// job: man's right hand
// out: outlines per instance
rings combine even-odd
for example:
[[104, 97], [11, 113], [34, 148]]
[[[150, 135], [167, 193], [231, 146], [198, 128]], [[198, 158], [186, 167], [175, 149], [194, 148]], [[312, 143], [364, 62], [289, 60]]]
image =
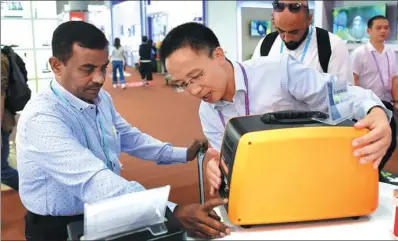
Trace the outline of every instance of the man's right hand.
[[189, 236], [202, 238], [206, 239], [219, 238], [224, 237], [231, 233], [231, 228], [222, 223], [220, 217], [215, 213], [213, 209], [218, 206], [224, 205], [228, 202], [227, 199], [221, 199], [212, 199], [207, 201], [202, 205], [198, 204], [184, 205], [179, 205], [175, 208], [174, 213], [177, 218], [180, 221], [187, 231]]
[[216, 194], [216, 190], [218, 190], [221, 184], [221, 171], [219, 167], [220, 154], [215, 150], [213, 148], [209, 148], [207, 151], [206, 155], [212, 156], [210, 160], [207, 164], [206, 172], [208, 180], [210, 184], [210, 195], [212, 196]]

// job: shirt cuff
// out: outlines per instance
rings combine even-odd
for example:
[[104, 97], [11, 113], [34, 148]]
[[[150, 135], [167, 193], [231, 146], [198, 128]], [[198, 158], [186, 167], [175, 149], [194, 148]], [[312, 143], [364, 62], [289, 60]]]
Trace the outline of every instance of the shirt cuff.
[[161, 156], [157, 161], [157, 165], [161, 165], [182, 164], [187, 162], [187, 148], [173, 147], [170, 145], [169, 144], [168, 148]]
[[[381, 103], [376, 103], [373, 101], [366, 101], [362, 103], [364, 104], [363, 105], [364, 109], [365, 112], [363, 116], [364, 118], [368, 113], [369, 115], [370, 110], [375, 107], [379, 107], [382, 108], [387, 116], [388, 122], [391, 122], [392, 115], [392, 111], [388, 110], [384, 105], [384, 104], [380, 102]], [[360, 119], [362, 119], [361, 117]]]
[[174, 210], [177, 205], [177, 204], [174, 203], [169, 201], [167, 204], [167, 207], [172, 211], [170, 212], [174, 212]]
[[187, 148], [175, 147], [174, 147], [172, 151], [170, 163], [172, 164], [177, 163], [186, 163], [187, 161]]

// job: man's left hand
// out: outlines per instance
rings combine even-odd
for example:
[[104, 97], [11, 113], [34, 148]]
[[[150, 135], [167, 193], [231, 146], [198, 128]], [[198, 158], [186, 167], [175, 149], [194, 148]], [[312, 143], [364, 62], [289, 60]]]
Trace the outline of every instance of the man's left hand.
[[206, 140], [200, 139], [196, 139], [187, 149], [187, 161], [191, 161], [195, 159], [200, 149], [203, 147], [207, 150], [208, 146], [208, 141]]
[[366, 117], [355, 124], [355, 128], [361, 129], [366, 128], [370, 130], [367, 134], [354, 140], [352, 145], [355, 147], [361, 147], [354, 151], [354, 156], [360, 157], [360, 162], [363, 164], [373, 161], [373, 165], [376, 170], [390, 145], [391, 141], [391, 130], [387, 116], [383, 109], [379, 107], [374, 107]]

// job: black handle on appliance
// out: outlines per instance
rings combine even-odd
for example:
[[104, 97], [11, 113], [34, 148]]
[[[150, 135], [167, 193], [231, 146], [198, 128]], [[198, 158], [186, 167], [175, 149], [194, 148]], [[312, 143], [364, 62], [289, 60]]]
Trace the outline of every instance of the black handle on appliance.
[[319, 121], [313, 119], [313, 118], [324, 119], [329, 118], [327, 114], [320, 111], [299, 111], [293, 110], [291, 111], [285, 111], [273, 112], [264, 114], [261, 118], [261, 121], [266, 124], [312, 124], [319, 123]]
[[199, 183], [199, 190], [200, 204], [204, 204], [205, 202], [205, 195], [204, 176], [204, 162], [206, 155], [206, 154], [208, 147], [208, 142], [206, 141], [200, 148], [197, 154], [198, 173]]

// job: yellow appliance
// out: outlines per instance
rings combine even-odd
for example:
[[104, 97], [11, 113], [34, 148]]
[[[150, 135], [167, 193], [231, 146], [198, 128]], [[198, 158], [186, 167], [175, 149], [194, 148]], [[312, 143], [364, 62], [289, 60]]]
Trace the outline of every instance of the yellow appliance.
[[319, 220], [351, 217], [355, 218], [372, 213], [378, 207], [378, 172], [371, 164], [360, 164], [359, 159], [353, 156], [354, 149], [351, 144], [354, 139], [365, 134], [368, 130], [359, 130], [353, 127], [354, 122], [347, 120], [335, 126], [330, 125], [314, 120], [313, 116], [323, 117], [321, 112], [303, 112], [285, 111], [265, 114], [233, 118], [227, 124], [222, 144], [220, 165], [222, 172], [222, 183], [219, 191], [221, 196], [230, 199], [226, 207], [230, 221], [236, 225], [248, 225], [280, 223]]

